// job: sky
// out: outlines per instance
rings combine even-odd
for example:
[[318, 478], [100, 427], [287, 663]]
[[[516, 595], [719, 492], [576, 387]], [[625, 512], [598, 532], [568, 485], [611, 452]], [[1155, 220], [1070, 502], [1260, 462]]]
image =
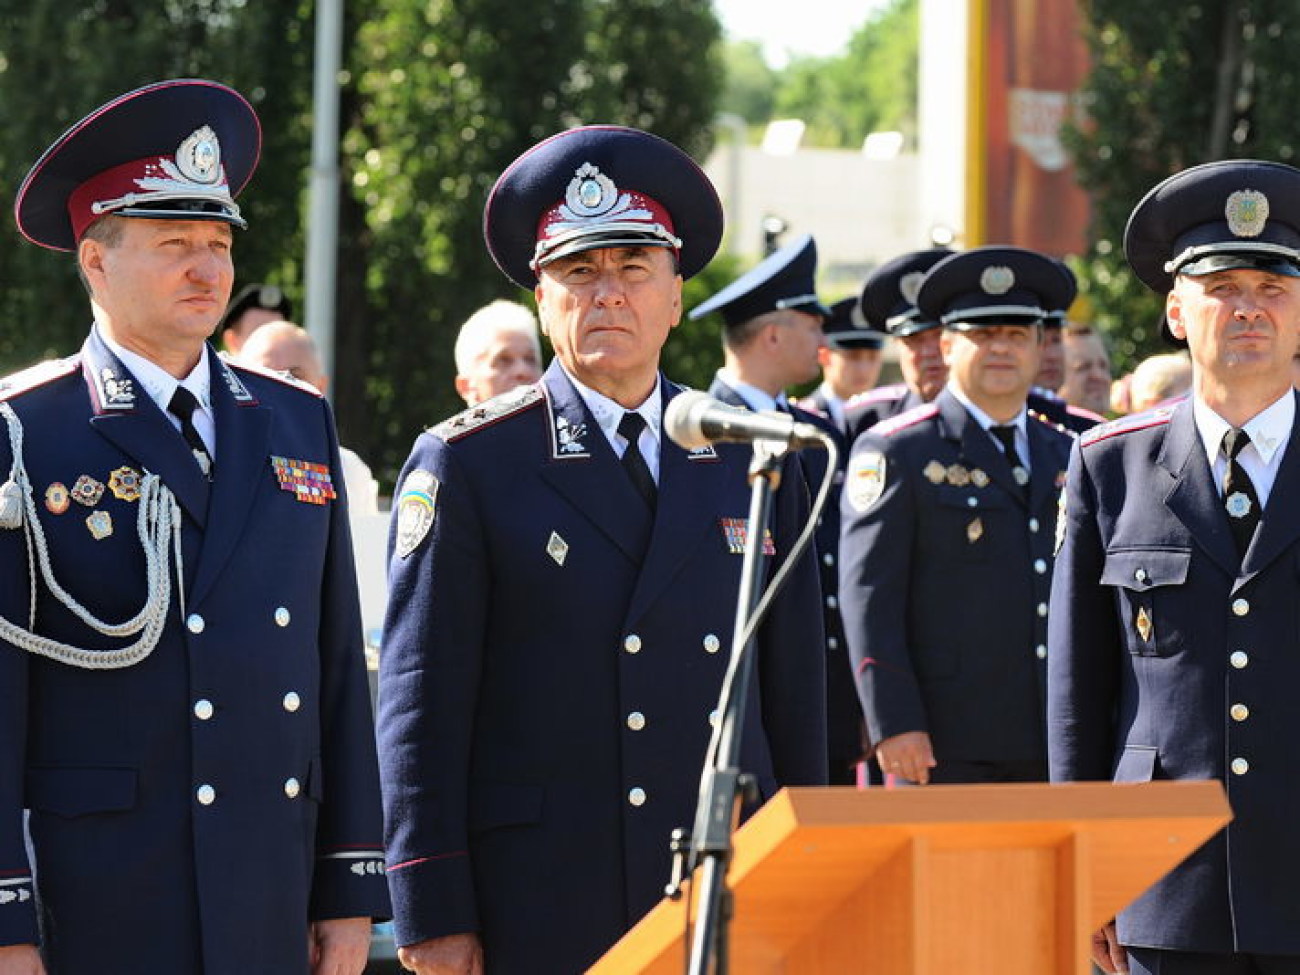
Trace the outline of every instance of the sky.
[[797, 0], [793, 3], [779, 3], [772, 0], [714, 0], [714, 6], [728, 40], [757, 40], [762, 44], [766, 60], [774, 67], [784, 67], [791, 53], [824, 57], [841, 51], [854, 31], [864, 23], [874, 8], [882, 5], [886, 0]]

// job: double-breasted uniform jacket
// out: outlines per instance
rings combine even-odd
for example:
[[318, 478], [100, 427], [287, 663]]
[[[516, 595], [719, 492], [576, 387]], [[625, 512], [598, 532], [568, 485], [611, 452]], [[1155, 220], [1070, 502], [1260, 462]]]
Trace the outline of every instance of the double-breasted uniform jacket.
[[[822, 592], [823, 624], [826, 637], [826, 703], [829, 775], [832, 784], [852, 784], [856, 781], [855, 764], [863, 758], [863, 718], [854, 685], [838, 603], [840, 518], [839, 495], [848, 458], [848, 445], [842, 432], [829, 416], [791, 404], [787, 409], [797, 421], [811, 424], [829, 433], [839, 447], [839, 458], [832, 488], [817, 525], [815, 537]], [[821, 449], [804, 450], [799, 456], [810, 494], [815, 497], [826, 471], [827, 455]], [[741, 408], [750, 408], [743, 397], [719, 376], [714, 379], [709, 390], [710, 395], [722, 402]]]
[[[43, 941], [48, 968], [53, 973], [306, 973], [308, 920], [388, 914], [382, 870], [380, 801], [353, 563], [333, 423], [326, 402], [297, 383], [224, 363], [209, 349], [217, 442], [214, 480], [206, 480], [178, 431], [93, 331], [80, 354], [12, 378], [0, 396], [22, 424], [22, 459], [55, 580], [104, 623], [128, 621], [146, 601], [146, 560], [137, 531], [140, 478], [155, 473], [179, 501], [182, 581], [176, 580], [171, 541], [157, 563], [174, 578], [160, 639], [147, 658], [121, 669], [82, 669], [0, 640], [0, 944]], [[28, 526], [0, 530], [0, 617], [78, 648], [113, 649], [130, 641], [96, 633], [52, 593], [35, 556], [29, 576]], [[322, 503], [305, 503], [276, 476], [277, 458], [322, 466], [306, 476]], [[0, 479], [12, 475], [14, 428], [0, 442]], [[24, 845], [23, 809], [30, 810], [31, 864]]]
[[[480, 932], [490, 972], [575, 972], [591, 964], [660, 899], [669, 875], [671, 829], [690, 826], [734, 623], [749, 498], [747, 446], [725, 445], [688, 452], [667, 439], [661, 443], [657, 509], [652, 517], [590, 412], [557, 362], [541, 380], [461, 414], [419, 437], [400, 478], [390, 574], [390, 600], [381, 662], [379, 736], [387, 821], [389, 872], [399, 945], [468, 930]], [[816, 570], [808, 553], [759, 634], [756, 680], [748, 699], [741, 766], [756, 775], [764, 799], [782, 785], [824, 783], [826, 773], [820, 621]], [[791, 544], [807, 510], [806, 492], [791, 460], [774, 503], [772, 570]], [[661, 380], [665, 404], [680, 389]]]
[[1052, 565], [1052, 544], [1059, 491], [1067, 462], [1070, 437], [1032, 415], [1027, 422], [1031, 475], [1023, 493], [998, 445], [948, 389], [932, 402], [875, 427], [856, 441], [844, 487], [840, 599], [851, 655], [872, 741], [912, 731], [928, 731], [938, 762], [1045, 762], [1044, 693], [1048, 598]]
[[1293, 500], [1300, 483], [1300, 428], [1293, 428], [1260, 524], [1244, 559], [1239, 560], [1189, 400], [1097, 428], [1082, 437], [1072, 454], [1050, 629], [1049, 720], [1051, 774], [1054, 780], [1218, 779], [1224, 781], [1234, 816], [1229, 826], [1119, 915], [1119, 936], [1127, 944], [1203, 952], [1300, 955], [1300, 829], [1300, 710], [1294, 701], [1300, 684], [1300, 508]]

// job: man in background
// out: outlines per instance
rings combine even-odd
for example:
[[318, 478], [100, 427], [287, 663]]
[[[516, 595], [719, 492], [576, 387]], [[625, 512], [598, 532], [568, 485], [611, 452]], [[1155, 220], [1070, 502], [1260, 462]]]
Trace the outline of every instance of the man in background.
[[1110, 408], [1112, 378], [1109, 355], [1101, 334], [1090, 325], [1072, 323], [1066, 326], [1064, 336], [1065, 358], [1065, 380], [1058, 392], [1070, 406], [1094, 415], [1093, 425], [1104, 420], [1105, 414]]
[[[327, 394], [329, 385], [318, 350], [310, 334], [299, 326], [287, 321], [277, 321], [264, 324], [249, 335], [242, 348], [238, 361], [280, 373], [285, 373], [311, 386], [323, 395]], [[370, 515], [378, 513], [378, 484], [367, 464], [354, 452], [340, 445], [340, 454], [351, 515]]]
[[224, 349], [231, 355], [239, 355], [246, 340], [258, 327], [272, 321], [289, 320], [292, 316], [292, 304], [282, 290], [274, 284], [253, 283], [242, 288], [229, 303], [217, 327]]
[[1047, 769], [1043, 727], [1047, 601], [1057, 500], [1069, 450], [1070, 436], [1032, 415], [1025, 404], [1038, 367], [1043, 315], [1058, 304], [1065, 282], [1054, 260], [1034, 252], [1011, 247], [986, 247], [955, 254], [930, 268], [915, 297], [921, 316], [940, 323], [949, 381], [934, 401], [885, 421], [857, 438], [844, 483], [840, 599], [850, 652], [876, 757], [884, 774], [914, 784], [1045, 780]]
[[536, 318], [528, 308], [515, 302], [496, 300], [480, 309], [468, 318], [459, 331], [454, 349], [457, 371], [455, 389], [469, 407], [520, 386], [537, 381], [541, 375], [541, 352]]
[[862, 316], [859, 307], [859, 299], [857, 295], [833, 303], [823, 324], [824, 346], [817, 352], [822, 371], [823, 381], [810, 395], [795, 402], [796, 406], [829, 419], [847, 438], [848, 434], [844, 407], [848, 400], [875, 387], [882, 369], [885, 333], [872, 329]]
[[937, 321], [929, 321], [917, 308], [914, 300], [925, 272], [954, 252], [947, 248], [933, 248], [901, 255], [876, 268], [864, 282], [859, 301], [861, 314], [872, 330], [887, 332], [893, 338], [903, 382], [877, 387], [850, 400], [845, 409], [848, 441], [851, 445], [857, 434], [884, 420], [933, 400], [943, 388], [949, 374], [940, 346], [941, 327]]

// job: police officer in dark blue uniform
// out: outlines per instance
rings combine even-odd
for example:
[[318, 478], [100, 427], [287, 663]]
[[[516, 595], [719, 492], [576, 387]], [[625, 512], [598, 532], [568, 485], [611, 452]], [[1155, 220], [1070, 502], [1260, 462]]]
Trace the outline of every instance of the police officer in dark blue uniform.
[[[721, 208], [707, 177], [681, 150], [647, 133], [616, 126], [571, 129], [531, 147], [501, 175], [488, 201], [484, 228], [493, 259], [515, 283], [535, 289], [541, 323], [557, 354], [543, 380], [475, 406], [420, 437], [400, 477], [392, 542], [389, 609], [381, 666], [379, 728], [397, 937], [403, 963], [417, 971], [572, 973], [585, 969], [658, 901], [669, 876], [671, 830], [690, 823], [727, 657], [746, 535], [750, 449], [732, 444], [688, 451], [663, 438], [663, 407], [681, 390], [658, 374], [660, 349], [681, 316], [681, 283], [708, 263], [721, 237]], [[811, 554], [803, 559], [758, 637], [757, 677], [742, 739], [742, 767], [754, 773], [764, 799], [782, 785], [825, 782], [824, 677], [816, 569]], [[806, 493], [793, 457], [785, 469], [767, 549], [776, 560], [788, 551], [807, 514]]]
[[926, 271], [954, 252], [947, 248], [934, 248], [899, 256], [878, 267], [864, 282], [859, 301], [862, 316], [872, 329], [884, 331], [894, 338], [903, 382], [878, 387], [851, 399], [845, 408], [849, 444], [861, 432], [880, 422], [933, 400], [943, 388], [948, 375], [940, 347], [941, 323], [926, 318], [916, 307], [916, 295]]
[[1051, 772], [1054, 780], [1220, 779], [1224, 782], [1235, 817], [1227, 828], [1139, 898], [1094, 940], [1096, 960], [1106, 969], [1166, 975], [1292, 974], [1300, 972], [1300, 899], [1294, 895], [1300, 870], [1300, 750], [1300, 712], [1294, 704], [1300, 673], [1297, 567], [1300, 563], [1300, 438], [1290, 366], [1300, 335], [1300, 170], [1272, 162], [1232, 160], [1192, 167], [1160, 183], [1135, 207], [1125, 232], [1125, 254], [1140, 280], [1166, 296], [1166, 317], [1173, 336], [1188, 343], [1193, 363], [1192, 397], [1095, 428], [1080, 439], [1071, 459], [1050, 631], [1049, 718]]
[[[16, 213], [21, 233], [38, 245], [76, 253], [95, 319], [81, 352], [0, 381], [0, 789], [0, 973], [359, 973], [365, 964], [371, 917], [386, 915], [378, 781], [354, 571], [333, 420], [322, 397], [295, 381], [224, 363], [207, 343], [230, 294], [232, 230], [245, 224], [234, 198], [252, 175], [261, 138], [254, 111], [238, 93], [210, 81], [180, 80], [151, 85], [113, 100], [72, 127], [40, 158], [18, 191]], [[29, 811], [31, 863], [24, 842], [24, 809]]]
[[1043, 311], [1057, 299], [1064, 281], [1050, 258], [1015, 247], [986, 247], [951, 256], [929, 270], [916, 296], [920, 314], [943, 324], [943, 347], [951, 378], [935, 401], [879, 424], [856, 441], [844, 484], [840, 599], [851, 655], [876, 755], [883, 773], [915, 783], [1038, 780], [1046, 777], [1043, 688], [1054, 518], [1070, 437], [1029, 415], [1024, 401], [1037, 370]]
[[[689, 315], [694, 321], [716, 312], [723, 318], [724, 361], [708, 391], [712, 396], [727, 404], [755, 411], [778, 409], [827, 432], [839, 447], [838, 469], [833, 473], [835, 484], [817, 527], [816, 541], [821, 572], [827, 663], [827, 708], [830, 781], [834, 784], [854, 784], [858, 765], [864, 754], [864, 727], [851, 676], [837, 599], [839, 530], [838, 491], [847, 457], [847, 445], [841, 430], [829, 417], [794, 406], [787, 400], [785, 388], [814, 378], [818, 368], [818, 354], [824, 347], [822, 323], [829, 313], [816, 294], [815, 280], [817, 253], [813, 236], [804, 233], [767, 257], [754, 268], [693, 309]], [[827, 455], [820, 451], [807, 451], [800, 457], [810, 492], [815, 496], [826, 472]]]
[[886, 334], [871, 327], [861, 314], [858, 294], [830, 304], [828, 317], [823, 322], [824, 346], [819, 355], [823, 378], [822, 383], [808, 396], [795, 401], [795, 405], [807, 411], [817, 413], [834, 423], [845, 438], [849, 436], [844, 404], [851, 399], [875, 388], [883, 363], [883, 350]]

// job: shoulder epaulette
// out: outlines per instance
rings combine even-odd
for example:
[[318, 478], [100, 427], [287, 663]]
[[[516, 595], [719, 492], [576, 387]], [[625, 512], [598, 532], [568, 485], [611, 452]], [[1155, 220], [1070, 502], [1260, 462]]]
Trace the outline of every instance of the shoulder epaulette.
[[1037, 410], [1029, 409], [1027, 412], [1029, 417], [1041, 423], [1058, 432], [1063, 433], [1068, 435], [1072, 435], [1071, 431], [1066, 426]]
[[900, 431], [937, 415], [939, 411], [938, 405], [934, 403], [927, 403], [913, 408], [877, 424], [869, 429], [871, 433], [881, 436], [890, 436]]
[[524, 385], [469, 408], [431, 428], [429, 432], [449, 443], [456, 441], [473, 432], [482, 429], [541, 402], [543, 397], [539, 383]]
[[1108, 422], [1106, 417], [1100, 414], [1083, 407], [1076, 406], [1071, 404], [1065, 404], [1066, 412], [1074, 416], [1101, 424]]
[[1112, 437], [1169, 423], [1173, 411], [1173, 407], [1158, 407], [1142, 413], [1119, 418], [1102, 424], [1083, 433], [1080, 437], [1080, 446], [1087, 446]]
[[286, 371], [275, 370], [259, 365], [226, 358], [222, 360], [225, 366], [233, 370], [242, 371], [276, 381], [282, 384], [310, 394], [318, 398], [324, 396], [318, 388]]
[[845, 408], [885, 401], [892, 401], [901, 398], [907, 394], [908, 388], [904, 382], [877, 387], [855, 395], [845, 402]]
[[47, 384], [56, 379], [72, 374], [78, 368], [79, 360], [76, 355], [61, 359], [47, 360], [6, 377], [0, 378], [0, 401], [5, 401]]

